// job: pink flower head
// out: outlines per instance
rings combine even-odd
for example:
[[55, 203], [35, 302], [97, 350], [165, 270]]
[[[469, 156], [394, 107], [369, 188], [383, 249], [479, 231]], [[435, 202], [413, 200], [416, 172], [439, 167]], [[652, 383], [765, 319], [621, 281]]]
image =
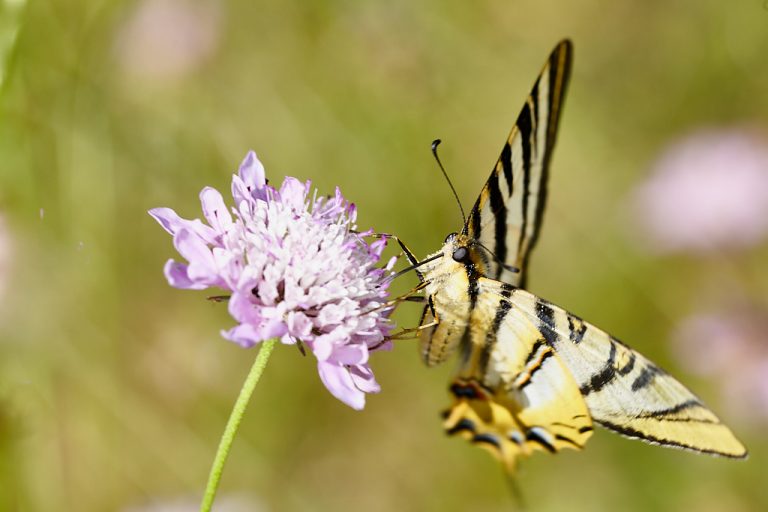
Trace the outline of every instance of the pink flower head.
[[716, 249], [749, 247], [759, 242], [768, 235], [768, 141], [758, 133], [744, 129], [718, 130], [713, 129], [692, 134], [669, 148], [657, 162], [650, 178], [636, 191], [634, 199], [638, 219], [654, 246], [661, 251], [691, 250], [699, 252]]
[[169, 260], [165, 266], [165, 275], [171, 285], [183, 289], [221, 288], [230, 291], [229, 312], [239, 324], [221, 335], [247, 348], [267, 339], [277, 337], [285, 344], [305, 343], [317, 358], [320, 378], [332, 394], [355, 409], [363, 409], [366, 394], [380, 391], [368, 362], [370, 352], [391, 347], [387, 338], [393, 326], [389, 318], [392, 309], [385, 306], [389, 281], [387, 277], [394, 260], [384, 268], [376, 267], [386, 243], [383, 239], [368, 244], [355, 230], [356, 207], [345, 200], [337, 187], [334, 197], [320, 197], [311, 191], [310, 184], [287, 176], [278, 190], [266, 184], [263, 166], [254, 153], [249, 152], [232, 181], [232, 194], [235, 205], [230, 212], [218, 190], [206, 186], [200, 195], [205, 222], [180, 218], [171, 208], [156, 208], [148, 211], [173, 237], [175, 247], [188, 263]]

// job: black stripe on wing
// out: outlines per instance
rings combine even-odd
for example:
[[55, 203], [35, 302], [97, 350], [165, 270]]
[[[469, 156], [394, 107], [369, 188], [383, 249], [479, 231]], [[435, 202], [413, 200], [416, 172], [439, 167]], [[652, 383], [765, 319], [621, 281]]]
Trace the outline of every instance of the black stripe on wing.
[[[540, 157], [542, 161], [538, 187], [538, 193], [530, 233], [521, 229], [521, 247], [517, 263], [520, 269], [520, 287], [525, 286], [526, 272], [529, 256], [538, 239], [542, 224], [548, 189], [549, 168], [556, 140], [560, 117], [571, 70], [573, 50], [570, 41], [565, 40], [557, 47], [562, 51], [556, 51], [550, 56], [549, 65], [553, 71], [549, 75], [548, 100], [548, 117], [546, 125], [546, 144]], [[527, 236], [527, 242], [523, 248], [523, 241]]]

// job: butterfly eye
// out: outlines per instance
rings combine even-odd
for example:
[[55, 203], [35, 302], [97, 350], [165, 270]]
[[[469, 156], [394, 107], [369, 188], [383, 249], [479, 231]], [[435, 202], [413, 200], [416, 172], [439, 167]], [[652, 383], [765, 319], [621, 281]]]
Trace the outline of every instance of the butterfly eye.
[[455, 261], [459, 262], [463, 262], [467, 259], [468, 255], [468, 251], [466, 247], [459, 247], [453, 252], [452, 257]]

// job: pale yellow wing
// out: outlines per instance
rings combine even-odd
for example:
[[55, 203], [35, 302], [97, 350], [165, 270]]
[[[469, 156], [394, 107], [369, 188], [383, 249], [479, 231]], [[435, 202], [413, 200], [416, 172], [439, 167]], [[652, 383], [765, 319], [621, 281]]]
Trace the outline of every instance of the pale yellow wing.
[[[573, 50], [570, 40], [563, 40], [556, 45], [535, 82], [507, 139], [488, 179], [468, 216], [463, 232], [492, 250], [498, 261], [488, 257], [482, 272], [488, 277], [524, 287], [528, 259], [540, 233], [547, 194], [548, 174], [557, 134], [558, 126], [570, 73]], [[519, 272], [511, 272], [498, 262], [519, 268]]]
[[592, 423], [584, 400], [572, 375], [533, 323], [503, 296], [493, 293], [481, 293], [469, 321], [469, 338], [462, 353], [458, 372], [450, 387], [455, 402], [446, 413], [444, 426], [449, 434], [458, 434], [473, 443], [487, 449], [499, 459], [509, 471], [513, 470], [517, 459], [539, 450], [554, 453], [564, 448], [581, 449], [592, 432]]
[[696, 396], [678, 381], [656, 365], [612, 336], [572, 314], [524, 290], [483, 278], [480, 290], [493, 290], [501, 296], [507, 295], [512, 306], [533, 323], [551, 348], [555, 351], [573, 376], [594, 421], [604, 427], [627, 437], [639, 439], [655, 444], [734, 458], [745, 458], [748, 451], [725, 424]]

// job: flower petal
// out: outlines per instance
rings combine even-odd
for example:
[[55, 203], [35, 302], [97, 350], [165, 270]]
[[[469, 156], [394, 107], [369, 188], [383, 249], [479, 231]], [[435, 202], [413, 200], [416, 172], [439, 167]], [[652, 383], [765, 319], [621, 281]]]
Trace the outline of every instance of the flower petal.
[[365, 403], [365, 394], [355, 386], [349, 370], [343, 366], [335, 364], [319, 361], [318, 366], [319, 375], [323, 383], [333, 396], [337, 398], [354, 409], [359, 410], [363, 410]]
[[287, 316], [287, 326], [290, 334], [298, 338], [303, 338], [309, 335], [313, 326], [311, 321], [304, 313], [292, 311]]
[[343, 340], [343, 335], [340, 329], [336, 329], [329, 333], [318, 336], [309, 344], [316, 358], [321, 361], [330, 360], [335, 350]]
[[302, 183], [297, 179], [292, 177], [286, 177], [281, 186], [279, 193], [281, 202], [296, 211], [300, 211], [305, 209], [305, 199], [308, 188], [310, 182]]
[[271, 306], [275, 305], [275, 300], [278, 298], [279, 294], [276, 282], [272, 281], [264, 281], [259, 284], [258, 289], [258, 296], [264, 305]]
[[243, 266], [242, 257], [229, 250], [219, 247], [213, 247], [212, 253], [219, 275], [225, 283], [227, 289], [236, 289], [238, 281], [243, 272]]
[[287, 327], [282, 319], [272, 319], [262, 323], [259, 329], [262, 339], [267, 339], [271, 338], [280, 337], [287, 333], [288, 331]]
[[213, 244], [217, 243], [217, 233], [210, 227], [202, 223], [199, 219], [192, 220], [182, 219], [173, 209], [162, 207], [150, 209], [148, 213], [160, 223], [163, 228], [171, 234], [175, 235], [182, 229], [186, 229], [195, 233], [208, 243]]
[[220, 282], [215, 263], [211, 250], [199, 236], [186, 229], [181, 229], [174, 237], [174, 244], [179, 253], [189, 261], [189, 265], [187, 269], [187, 274], [190, 280], [194, 282], [210, 285], [215, 285]]
[[264, 320], [259, 313], [259, 309], [255, 303], [251, 300], [253, 296], [249, 292], [237, 290], [232, 295], [228, 303], [228, 308], [229, 312], [238, 322], [247, 323], [254, 325], [258, 325]]
[[232, 224], [232, 219], [229, 213], [221, 195], [218, 191], [210, 187], [206, 187], [200, 192], [200, 197], [203, 213], [211, 227], [219, 234], [223, 234], [228, 227]]
[[181, 226], [181, 221], [183, 221], [173, 209], [162, 207], [149, 209], [148, 213], [168, 232], [173, 236]]
[[221, 334], [224, 338], [234, 342], [245, 348], [249, 348], [262, 341], [263, 339], [258, 331], [254, 326], [247, 324], [241, 324], [227, 331], [222, 330]]
[[366, 393], [378, 393], [381, 389], [374, 376], [373, 372], [368, 365], [358, 365], [350, 368], [350, 373], [354, 383], [357, 388]]
[[188, 266], [186, 264], [174, 261], [173, 259], [169, 259], [164, 266], [164, 273], [169, 284], [173, 287], [181, 289], [203, 289], [207, 288], [207, 285], [193, 282], [189, 277], [187, 271]]
[[330, 357], [331, 360], [347, 365], [356, 365], [366, 363], [368, 359], [368, 350], [367, 346], [358, 344], [349, 344], [347, 345], [338, 345], [334, 347], [332, 355]]
[[322, 326], [336, 325], [342, 322], [346, 315], [346, 310], [342, 306], [335, 304], [328, 304], [322, 308], [317, 317], [318, 323]]
[[250, 150], [239, 167], [238, 176], [249, 192], [250, 197], [254, 198], [265, 199], [266, 195], [262, 191], [266, 183], [264, 167], [257, 157], [256, 153]]
[[248, 188], [239, 176], [233, 174], [233, 179], [231, 187], [231, 192], [237, 209], [243, 217], [246, 213], [250, 214], [256, 202]]

